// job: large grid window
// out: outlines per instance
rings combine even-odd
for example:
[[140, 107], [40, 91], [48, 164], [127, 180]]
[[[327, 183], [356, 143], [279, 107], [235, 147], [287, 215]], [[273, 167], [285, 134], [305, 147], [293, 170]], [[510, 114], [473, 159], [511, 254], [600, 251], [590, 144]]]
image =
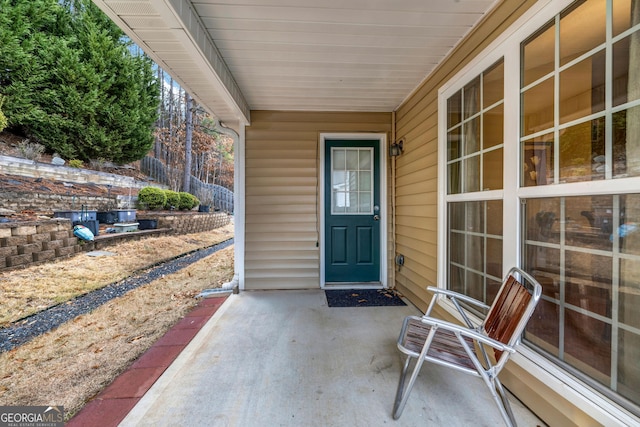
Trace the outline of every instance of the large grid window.
[[447, 149], [448, 194], [454, 194], [503, 189], [503, 165], [504, 63], [500, 60], [447, 100]]
[[[446, 102], [446, 137], [441, 159], [446, 159], [443, 217], [446, 221], [446, 259], [444, 269], [449, 288], [490, 303], [506, 267], [503, 260], [516, 263], [536, 277], [543, 285], [543, 298], [527, 328], [524, 339], [530, 347], [634, 413], [640, 413], [640, 195], [640, 0], [578, 0], [540, 28], [517, 32], [518, 41], [505, 43], [504, 59], [478, 75], [471, 71], [456, 84], [443, 89], [442, 105]], [[504, 81], [503, 75], [519, 75], [519, 91], [505, 93], [487, 90], [486, 82], [493, 81], [497, 89]]]
[[[447, 216], [448, 230], [447, 235], [449, 288], [469, 295], [486, 302], [491, 302], [501, 284], [502, 264], [502, 201], [495, 193], [503, 188], [504, 106], [504, 62], [500, 60], [485, 70], [447, 100], [447, 177], [448, 187]], [[472, 194], [486, 191], [485, 200], [476, 200]]]
[[[589, 0], [576, 3], [558, 15], [544, 27], [521, 45], [521, 72], [520, 183], [523, 187], [534, 187], [523, 203], [521, 230], [523, 236], [522, 263], [543, 285], [543, 299], [527, 329], [526, 340], [605, 393], [640, 405], [640, 297], [640, 197], [637, 185], [621, 184], [620, 189], [628, 188], [628, 194], [615, 189], [621, 179], [640, 175], [640, 1]], [[555, 197], [546, 197], [545, 187], [556, 184], [570, 184]], [[584, 184], [598, 181], [610, 182], [610, 186], [601, 186], [598, 194]]]

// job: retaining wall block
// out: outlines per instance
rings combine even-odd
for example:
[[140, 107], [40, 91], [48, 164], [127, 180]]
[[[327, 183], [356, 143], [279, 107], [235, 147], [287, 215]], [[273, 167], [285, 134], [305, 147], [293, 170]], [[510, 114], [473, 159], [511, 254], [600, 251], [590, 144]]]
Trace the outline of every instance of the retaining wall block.
[[36, 232], [39, 234], [49, 233], [58, 230], [58, 225], [60, 225], [56, 222], [46, 222], [48, 223], [43, 223], [36, 226]]
[[60, 247], [55, 249], [56, 257], [64, 257], [72, 255], [76, 252], [75, 251], [74, 247]]
[[51, 241], [42, 243], [42, 249], [45, 250], [53, 250], [64, 247], [64, 241], [62, 240], [53, 240]]
[[71, 234], [69, 230], [65, 230], [63, 231], [59, 231], [53, 232], [50, 234], [51, 240], [62, 240], [69, 237], [74, 233], [71, 229]]
[[11, 228], [0, 228], [0, 238], [2, 238], [11, 237], [12, 235]]
[[25, 226], [20, 226], [12, 228], [12, 236], [27, 236], [32, 234], [36, 234], [36, 226], [34, 225], [23, 225]]
[[13, 237], [9, 237], [0, 239], [0, 246], [4, 247], [9, 246], [13, 246], [24, 245], [28, 243], [28, 239], [27, 236], [11, 236]]
[[7, 257], [15, 255], [18, 255], [17, 246], [8, 246], [6, 247], [0, 247], [0, 257]]
[[16, 255], [12, 256], [6, 258], [8, 268], [9, 267], [14, 267], [31, 263], [33, 258], [31, 253], [27, 253], [29, 254]]
[[46, 250], [48, 251], [35, 252], [31, 255], [33, 255], [33, 261], [36, 262], [46, 261], [48, 260], [55, 259], [56, 255], [56, 254], [55, 250]]
[[47, 234], [34, 234], [27, 237], [29, 243], [40, 243], [44, 242], [49, 241], [51, 240], [51, 236], [49, 232], [45, 233]]
[[31, 243], [29, 244], [25, 245], [21, 245], [17, 246], [18, 254], [31, 254], [35, 252], [38, 252], [42, 250], [42, 244], [40, 243]]

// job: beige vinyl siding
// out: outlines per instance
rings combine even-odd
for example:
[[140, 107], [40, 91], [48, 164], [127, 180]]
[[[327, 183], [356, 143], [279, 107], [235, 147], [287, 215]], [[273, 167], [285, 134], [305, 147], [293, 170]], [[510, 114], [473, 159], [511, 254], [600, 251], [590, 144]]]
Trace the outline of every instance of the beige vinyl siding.
[[251, 111], [252, 124], [246, 128], [245, 143], [246, 156], [245, 179], [246, 212], [245, 233], [245, 289], [303, 289], [320, 287], [320, 254], [318, 244], [320, 240], [319, 183], [319, 145], [321, 133], [352, 133], [369, 132], [390, 134], [392, 113], [294, 112], [264, 111]]
[[427, 285], [437, 285], [437, 193], [438, 179], [437, 175], [438, 139], [438, 89], [494, 40], [536, 1], [524, 1], [506, 0], [497, 5], [485, 18], [452, 52], [440, 65], [396, 111], [396, 137], [405, 139], [405, 149], [403, 155], [399, 156], [396, 163], [396, 251], [405, 255], [405, 264], [396, 274], [396, 286], [419, 307], [425, 309], [430, 296], [425, 289]]

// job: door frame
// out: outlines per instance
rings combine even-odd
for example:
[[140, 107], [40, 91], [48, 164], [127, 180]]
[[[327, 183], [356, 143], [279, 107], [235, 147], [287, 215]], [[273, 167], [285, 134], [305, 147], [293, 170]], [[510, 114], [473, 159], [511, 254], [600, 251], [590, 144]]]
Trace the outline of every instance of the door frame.
[[[317, 213], [320, 225], [319, 236], [320, 264], [320, 285], [321, 289], [329, 288], [334, 289], [345, 288], [349, 289], [360, 288], [388, 288], [388, 241], [387, 237], [388, 221], [387, 178], [387, 160], [388, 154], [386, 133], [321, 133], [319, 137], [319, 162], [318, 166], [319, 180], [318, 194], [319, 202]], [[325, 172], [325, 150], [326, 140], [377, 140], [380, 155], [379, 165], [380, 175], [378, 184], [380, 195], [380, 258], [379, 262], [380, 268], [380, 283], [358, 283], [334, 285], [326, 285], [325, 276], [326, 261], [325, 256], [325, 229], [326, 225], [325, 216], [325, 187], [326, 181]]]

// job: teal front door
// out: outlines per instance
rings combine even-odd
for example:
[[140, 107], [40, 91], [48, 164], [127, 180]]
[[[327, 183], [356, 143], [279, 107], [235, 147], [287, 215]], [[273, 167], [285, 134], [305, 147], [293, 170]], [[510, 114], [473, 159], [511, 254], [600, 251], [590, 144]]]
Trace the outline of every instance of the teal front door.
[[325, 140], [325, 186], [324, 190], [325, 210], [325, 283], [370, 282], [380, 282], [380, 228], [381, 220], [379, 186], [380, 173], [379, 166], [380, 161], [379, 140], [329, 140]]

